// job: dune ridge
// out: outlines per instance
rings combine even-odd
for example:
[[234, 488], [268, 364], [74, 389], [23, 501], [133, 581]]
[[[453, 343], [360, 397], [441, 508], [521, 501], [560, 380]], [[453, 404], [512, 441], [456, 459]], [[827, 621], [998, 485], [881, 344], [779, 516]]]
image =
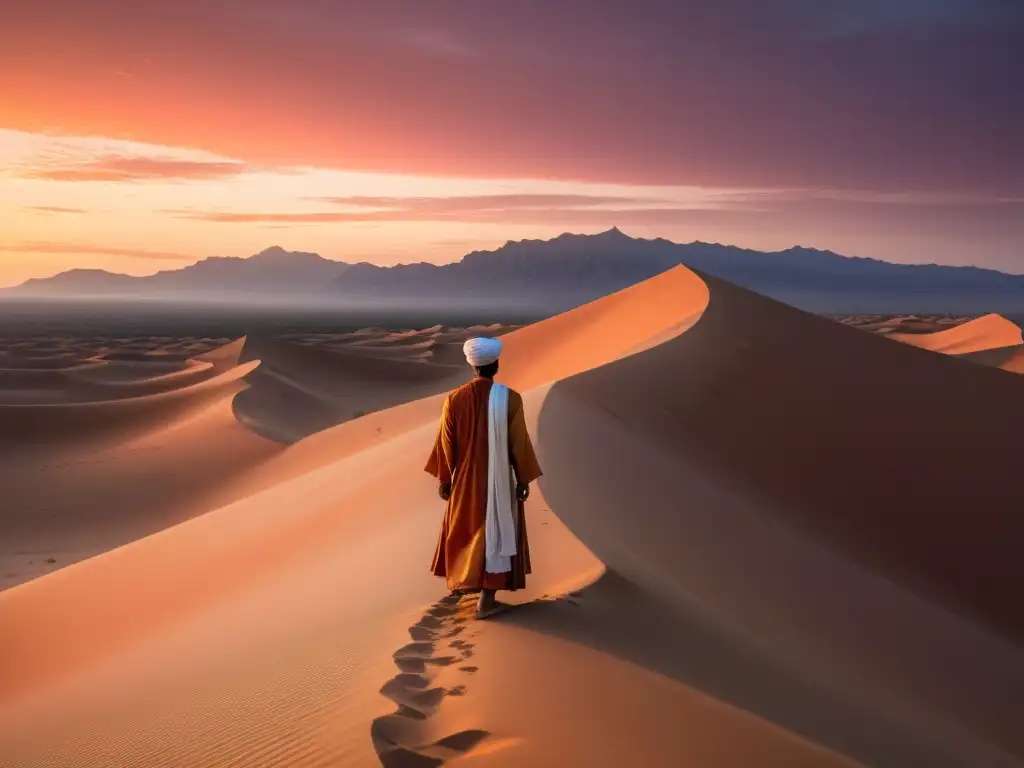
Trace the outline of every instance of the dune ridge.
[[[502, 380], [521, 391], [545, 473], [527, 508], [535, 573], [514, 610], [496, 622], [464, 622], [467, 605], [440, 597], [443, 587], [427, 572], [442, 508], [422, 465], [434, 434], [442, 393], [390, 407], [276, 448], [218, 509], [0, 594], [0, 764], [33, 765], [383, 765], [395, 768], [471, 760], [482, 766], [668, 764], [802, 766], [1019, 766], [1024, 751], [1015, 718], [1024, 688], [1021, 612], [1013, 595], [1019, 502], [1009, 440], [1024, 397], [1014, 377], [899, 345], [795, 310], [680, 267], [575, 311], [503, 335]], [[899, 450], [874, 443], [882, 423]]]
[[[299, 334], [288, 340], [253, 337], [232, 340], [155, 337], [112, 337], [10, 341], [0, 360], [0, 454], [6, 459], [0, 477], [9, 489], [7, 513], [0, 516], [0, 590], [209, 511], [288, 476], [267, 470], [266, 459], [303, 437], [367, 413], [448, 389], [460, 380], [465, 366], [434, 362], [432, 347], [420, 358], [408, 349], [383, 358], [364, 347], [357, 358], [346, 338], [372, 339], [396, 334], [372, 330], [354, 334]], [[434, 329], [397, 333], [411, 341], [424, 334], [460, 352], [467, 329]], [[139, 493], [148, 499], [139, 509]]]
[[0, 516], [0, 586], [6, 588], [157, 531], [223, 504], [232, 499], [235, 480], [280, 450], [279, 446], [240, 428], [232, 412], [232, 402], [259, 361], [240, 363], [241, 339], [173, 367], [138, 371], [136, 364], [109, 366], [102, 364], [81, 369], [105, 383], [82, 382], [79, 370], [53, 371], [72, 387], [52, 392], [48, 402], [0, 402], [0, 483], [5, 489], [5, 504]]
[[990, 349], [984, 349], [964, 354], [960, 357], [974, 363], [992, 367], [1012, 373], [1020, 374], [1024, 373], [1024, 344], [1013, 346], [1006, 346]]
[[949, 354], [962, 354], [1003, 347], [1019, 345], [1023, 342], [1021, 328], [1011, 321], [997, 314], [989, 314], [948, 329], [930, 333], [907, 333], [893, 332], [888, 334], [888, 338], [907, 344], [929, 350]]

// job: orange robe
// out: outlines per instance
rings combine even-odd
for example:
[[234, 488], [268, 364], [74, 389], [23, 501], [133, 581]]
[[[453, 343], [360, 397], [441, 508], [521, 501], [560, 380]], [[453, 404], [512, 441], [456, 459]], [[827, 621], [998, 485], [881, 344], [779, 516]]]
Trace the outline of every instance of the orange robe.
[[[448, 589], [522, 589], [531, 570], [523, 502], [517, 503], [516, 530], [517, 553], [511, 559], [511, 572], [495, 574], [485, 572], [485, 530], [489, 449], [488, 444], [488, 406], [492, 380], [478, 377], [448, 395], [443, 406], [439, 432], [425, 470], [439, 479], [439, 484], [451, 483], [452, 489], [432, 565], [433, 574], [446, 578]], [[508, 403], [509, 458], [518, 483], [531, 483], [542, 475], [526, 426], [521, 395], [510, 389]]]

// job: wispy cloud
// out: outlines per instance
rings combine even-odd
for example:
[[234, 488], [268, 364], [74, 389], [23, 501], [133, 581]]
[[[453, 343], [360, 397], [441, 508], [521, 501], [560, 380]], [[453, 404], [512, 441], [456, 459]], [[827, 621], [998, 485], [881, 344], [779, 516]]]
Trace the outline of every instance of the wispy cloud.
[[150, 260], [194, 261], [196, 257], [178, 253], [143, 250], [78, 243], [64, 243], [44, 241], [10, 244], [0, 244], [0, 252], [7, 253], [71, 254], [111, 256]]
[[31, 211], [39, 213], [58, 214], [81, 214], [86, 212], [84, 208], [54, 206], [38, 205], [36, 206], [24, 206], [25, 209]]
[[604, 196], [585, 194], [528, 194], [489, 194], [434, 197], [383, 197], [361, 196], [326, 197], [317, 199], [337, 206], [444, 214], [472, 211], [491, 211], [513, 209], [590, 208], [602, 206], [652, 205], [666, 200], [639, 197], [615, 196]]
[[247, 171], [246, 164], [230, 161], [207, 161], [120, 156], [111, 156], [74, 163], [29, 169], [20, 175], [25, 178], [61, 181], [84, 182], [179, 181], [220, 179], [239, 175]]
[[181, 210], [169, 212], [177, 217], [212, 222], [236, 223], [247, 222], [312, 223], [398, 222], [418, 222], [433, 221], [505, 223], [544, 222], [589, 223], [617, 219], [636, 221], [636, 217], [662, 219], [715, 208], [712, 204], [697, 203], [683, 208], [669, 200], [659, 198], [573, 194], [486, 194], [442, 197], [387, 197], [355, 196], [311, 198], [333, 206], [333, 210], [276, 212], [203, 211]]
[[412, 211], [383, 211], [356, 213], [324, 211], [316, 212], [178, 212], [173, 214], [181, 218], [218, 223], [260, 223], [315, 224], [371, 222], [431, 222], [440, 221], [466, 223], [577, 225], [646, 225], [696, 223], [721, 219], [734, 213], [730, 210], [665, 208], [579, 209], [552, 208], [548, 209], [517, 209], [470, 211], [443, 215]]

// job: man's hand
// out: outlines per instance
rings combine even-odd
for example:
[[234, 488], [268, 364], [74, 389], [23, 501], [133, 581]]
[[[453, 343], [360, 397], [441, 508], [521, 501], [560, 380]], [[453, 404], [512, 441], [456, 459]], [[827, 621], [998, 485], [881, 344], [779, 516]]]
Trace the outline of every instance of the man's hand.
[[530, 489], [528, 484], [522, 483], [518, 483], [516, 490], [516, 497], [519, 502], [525, 502], [529, 497], [530, 493]]
[[439, 495], [442, 500], [447, 501], [450, 499], [452, 487], [450, 483], [442, 483], [439, 487]]

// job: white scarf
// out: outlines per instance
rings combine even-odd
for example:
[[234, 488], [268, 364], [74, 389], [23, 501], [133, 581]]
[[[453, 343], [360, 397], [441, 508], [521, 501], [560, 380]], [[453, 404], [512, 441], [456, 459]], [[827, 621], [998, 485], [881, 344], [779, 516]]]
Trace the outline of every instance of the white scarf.
[[495, 382], [490, 389], [488, 409], [488, 438], [489, 442], [487, 486], [488, 490], [485, 527], [485, 571], [492, 573], [505, 573], [511, 570], [511, 556], [516, 554], [516, 534], [513, 507], [514, 500], [513, 477], [508, 452], [508, 388]]

